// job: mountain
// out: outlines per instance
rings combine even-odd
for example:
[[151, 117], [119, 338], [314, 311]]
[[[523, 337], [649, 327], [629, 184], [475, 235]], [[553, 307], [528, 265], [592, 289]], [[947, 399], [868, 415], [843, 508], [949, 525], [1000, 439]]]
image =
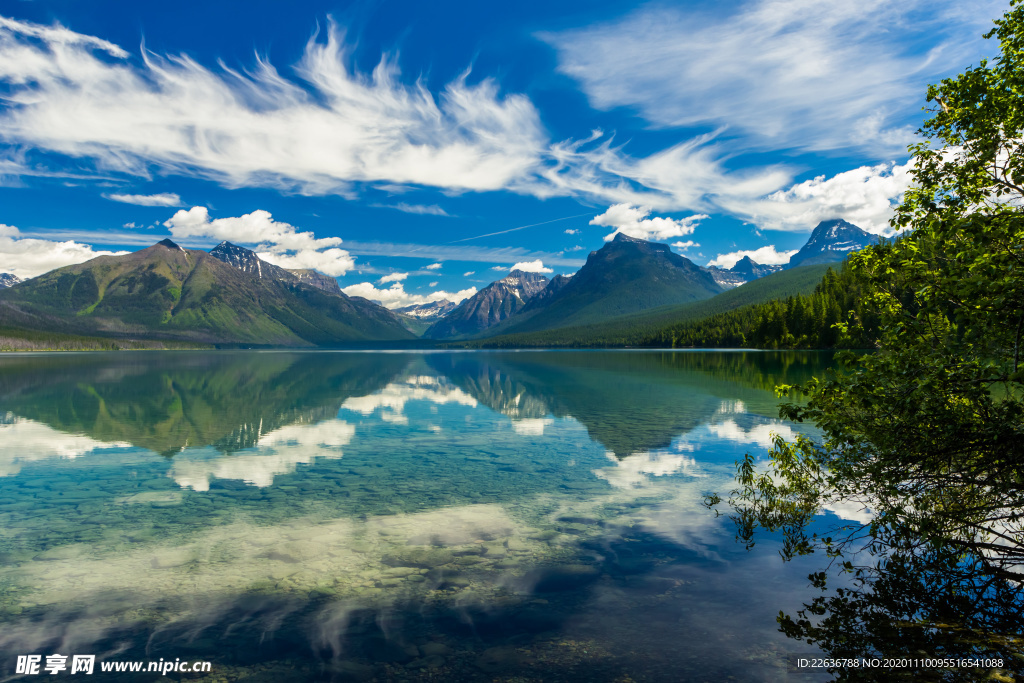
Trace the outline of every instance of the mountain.
[[782, 269], [782, 265], [768, 265], [760, 264], [753, 260], [747, 255], [735, 263], [728, 271], [746, 278], [746, 281], [757, 279]]
[[418, 336], [422, 336], [430, 327], [456, 308], [456, 303], [446, 300], [423, 304], [416, 304], [391, 310], [398, 317], [409, 331]]
[[455, 309], [457, 305], [453, 302], [447, 299], [423, 304], [415, 304], [403, 307], [392, 309], [393, 312], [402, 314], [421, 319], [439, 319]]
[[777, 265], [761, 265], [748, 256], [744, 257], [736, 262], [732, 268], [726, 269], [711, 265], [708, 269], [715, 281], [724, 288], [736, 287], [780, 270], [784, 267]]
[[251, 251], [225, 242], [211, 253], [183, 249], [168, 239], [153, 246], [130, 254], [99, 257], [84, 263], [60, 268], [0, 292], [0, 325], [13, 328], [120, 338], [164, 339], [224, 344], [248, 344], [294, 346], [329, 346], [351, 342], [406, 339], [413, 337], [390, 311], [364, 300], [326, 292], [304, 283], [286, 270], [262, 261]]
[[[291, 281], [298, 280], [290, 272], [283, 268], [271, 264], [259, 258], [257, 254], [251, 250], [223, 241], [208, 253], [215, 258], [241, 271], [255, 276], [259, 279], [267, 278], [276, 280]], [[169, 240], [163, 240], [158, 244], [178, 246]]]
[[443, 318], [426, 330], [424, 337], [430, 339], [443, 339], [476, 335], [501, 322], [523, 309], [529, 300], [542, 291], [550, 283], [547, 277], [514, 269], [507, 277], [492, 283], [461, 303]]
[[300, 282], [317, 288], [323, 291], [338, 295], [344, 295], [336, 278], [324, 274], [312, 269], [288, 269], [287, 271], [292, 275]]
[[144, 361], [133, 354], [69, 355], [53, 358], [25, 355], [5, 359], [4, 372], [0, 374], [0, 411], [38, 421], [63, 432], [87, 435], [99, 441], [124, 442], [170, 456], [186, 447], [197, 448], [211, 447], [225, 454], [257, 446], [261, 436], [291, 424], [308, 425], [337, 416], [339, 404], [349, 397], [364, 396], [384, 388], [410, 361], [404, 354], [379, 354], [369, 363], [362, 354], [312, 354], [283, 352], [261, 355], [258, 361], [244, 354], [173, 354], [162, 357], [158, 363]]
[[866, 231], [842, 219], [835, 219], [821, 222], [816, 226], [807, 242], [790, 260], [785, 268], [792, 268], [798, 266], [842, 261], [850, 253], [879, 242], [881, 238]]
[[344, 296], [336, 279], [312, 269], [285, 269], [269, 263], [259, 258], [255, 252], [240, 246], [224, 241], [209, 252], [211, 256], [238, 269], [261, 278], [265, 277], [290, 282], [300, 282], [330, 293]]
[[7, 288], [22, 282], [21, 278], [17, 276], [10, 273], [0, 273], [0, 289]]
[[641, 345], [668, 327], [704, 319], [726, 312], [775, 299], [783, 299], [800, 294], [807, 295], [812, 294], [830, 268], [829, 264], [816, 264], [779, 271], [727, 290], [713, 297], [685, 303], [656, 307], [625, 315], [597, 320], [593, 322], [531, 332], [503, 335], [493, 335], [471, 342], [467, 346], [483, 348], [545, 347], [608, 347]]
[[685, 303], [709, 298], [724, 290], [707, 271], [672, 251], [668, 245], [632, 238], [619, 232], [613, 240], [589, 255], [585, 265], [552, 294], [491, 331], [497, 334], [511, 334], [589, 324], [659, 306]]
[[561, 290], [564, 286], [570, 282], [572, 275], [568, 276], [559, 274], [552, 278], [546, 287], [532, 298], [524, 309], [524, 311], [545, 306], [550, 299]]

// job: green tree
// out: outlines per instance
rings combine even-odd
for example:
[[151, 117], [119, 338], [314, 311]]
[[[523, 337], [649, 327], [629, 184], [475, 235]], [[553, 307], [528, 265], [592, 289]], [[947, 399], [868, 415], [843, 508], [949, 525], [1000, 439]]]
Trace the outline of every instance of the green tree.
[[[987, 37], [999, 39], [1000, 56], [929, 88], [927, 100], [935, 105], [912, 151], [914, 187], [907, 192], [892, 224], [902, 232], [896, 241], [851, 255], [850, 268], [865, 286], [860, 315], [878, 321], [877, 353], [846, 356], [844, 369], [801, 387], [807, 402], [783, 406], [783, 417], [817, 425], [821, 439], [776, 440], [767, 471], [758, 471], [749, 458], [740, 467], [740, 487], [733, 499], [741, 536], [750, 541], [757, 526], [785, 532], [788, 555], [824, 550], [870, 585], [872, 596], [892, 578], [886, 567], [945, 568], [951, 594], [976, 595], [974, 606], [958, 612], [960, 623], [945, 623], [914, 609], [921, 628], [970, 635], [958, 641], [977, 652], [1022, 653], [1019, 625], [1010, 633], [992, 631], [1020, 622], [1019, 596], [1024, 575], [1024, 370], [1021, 366], [1021, 339], [1024, 328], [1024, 26], [1024, 9], [1015, 1]], [[856, 501], [873, 517], [870, 523], [823, 536], [807, 533], [807, 525], [819, 509]], [[780, 617], [784, 631], [828, 645], [821, 629], [848, 601], [807, 607], [817, 620]], [[971, 611], [996, 594], [1019, 611], [999, 626], [980, 624]], [[825, 279], [825, 323], [837, 321], [838, 297]], [[857, 547], [865, 550], [873, 562], [855, 566], [847, 556]], [[856, 334], [856, 325], [843, 320], [835, 326], [840, 336]], [[951, 568], [972, 568], [966, 577]]]

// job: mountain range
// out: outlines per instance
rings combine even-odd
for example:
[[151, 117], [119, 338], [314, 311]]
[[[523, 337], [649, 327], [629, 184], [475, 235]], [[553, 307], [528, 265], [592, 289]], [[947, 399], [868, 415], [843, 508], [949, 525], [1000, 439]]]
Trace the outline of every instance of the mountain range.
[[60, 268], [0, 291], [0, 326], [130, 339], [139, 338], [178, 340], [220, 344], [249, 344], [287, 346], [326, 346], [364, 341], [397, 340], [414, 338], [392, 312], [365, 299], [329, 291], [308, 283], [311, 279], [269, 264], [249, 250], [224, 242], [211, 252], [185, 250], [168, 239], [150, 247], [127, 255], [102, 256], [80, 264]]
[[[0, 327], [111, 338], [169, 340], [235, 345], [327, 346], [366, 342], [399, 342], [421, 337], [437, 341], [522, 337], [559, 329], [581, 329], [655, 312], [651, 320], [671, 318], [674, 310], [688, 307], [783, 270], [841, 261], [851, 252], [877, 242], [879, 238], [841, 219], [819, 223], [804, 246], [784, 265], [764, 265], [745, 255], [730, 268], [701, 267], [662, 244], [618, 234], [600, 249], [590, 253], [584, 266], [573, 275], [549, 277], [517, 269], [458, 304], [444, 300], [390, 310], [363, 298], [346, 296], [334, 278], [312, 270], [290, 270], [268, 263], [251, 250], [224, 241], [209, 252], [183, 249], [169, 239], [132, 254], [101, 257], [21, 282], [14, 275], [0, 274]], [[801, 275], [782, 287], [808, 287], [812, 282]]]

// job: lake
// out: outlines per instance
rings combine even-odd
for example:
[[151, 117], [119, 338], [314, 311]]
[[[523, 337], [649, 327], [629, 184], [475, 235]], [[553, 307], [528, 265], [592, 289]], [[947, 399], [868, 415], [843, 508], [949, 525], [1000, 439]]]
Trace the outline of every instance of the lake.
[[[766, 455], [774, 432], [792, 438], [799, 427], [779, 421], [773, 387], [822, 375], [832, 356], [817, 352], [623, 351], [572, 352], [162, 352], [8, 355], [0, 360], [0, 680], [14, 679], [18, 655], [95, 655], [96, 676], [103, 662], [209, 661], [210, 673], [174, 676], [213, 681], [574, 681], [787, 680], [785, 655], [816, 651], [780, 635], [775, 619], [781, 609], [793, 613], [808, 597], [808, 572], [820, 570], [820, 557], [783, 563], [772, 539], [748, 551], [734, 540], [733, 523], [701, 505], [706, 491], [729, 492], [737, 459]], [[118, 673], [115, 680], [160, 680], [161, 675]]]

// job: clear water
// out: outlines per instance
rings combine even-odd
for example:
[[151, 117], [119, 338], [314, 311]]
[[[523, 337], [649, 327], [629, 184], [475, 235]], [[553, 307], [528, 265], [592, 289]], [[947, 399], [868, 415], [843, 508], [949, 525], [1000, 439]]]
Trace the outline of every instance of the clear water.
[[[770, 542], [748, 552], [734, 541], [731, 524], [700, 505], [705, 491], [729, 491], [735, 461], [745, 453], [766, 454], [773, 432], [791, 436], [797, 427], [779, 422], [772, 387], [822, 374], [830, 357], [809, 353], [607, 351], [603, 352], [304, 353], [254, 352], [17, 355], [0, 358], [0, 678], [14, 678], [18, 654], [95, 654], [98, 660], [210, 660], [211, 673], [184, 677], [213, 681], [393, 680], [475, 681], [574, 681], [787, 680], [785, 653], [808, 651], [778, 634], [775, 615], [794, 611], [806, 599], [809, 564], [781, 562]], [[120, 673], [113, 680], [158, 680], [160, 675]]]

